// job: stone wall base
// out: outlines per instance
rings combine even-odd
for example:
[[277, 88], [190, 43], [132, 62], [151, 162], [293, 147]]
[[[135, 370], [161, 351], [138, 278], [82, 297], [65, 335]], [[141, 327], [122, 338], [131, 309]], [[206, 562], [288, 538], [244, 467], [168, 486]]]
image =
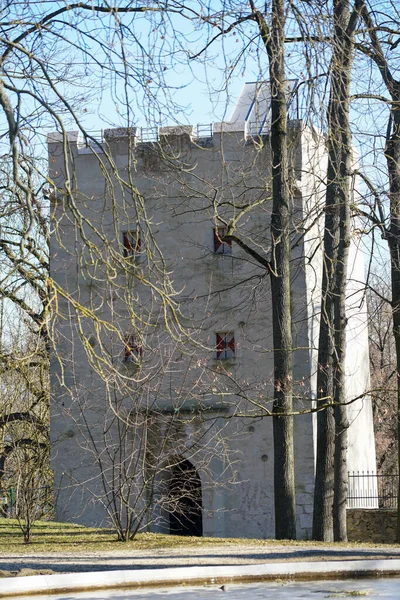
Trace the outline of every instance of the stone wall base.
[[347, 520], [348, 540], [350, 541], [392, 544], [396, 542], [396, 527], [397, 513], [395, 509], [347, 509]]

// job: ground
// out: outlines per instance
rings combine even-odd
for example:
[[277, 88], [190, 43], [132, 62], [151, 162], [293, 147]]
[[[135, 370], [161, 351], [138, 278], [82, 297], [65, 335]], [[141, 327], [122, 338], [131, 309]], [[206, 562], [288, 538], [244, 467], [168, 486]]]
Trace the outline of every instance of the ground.
[[47, 571], [60, 573], [127, 569], [162, 568], [173, 566], [200, 565], [228, 565], [291, 561], [315, 561], [334, 560], [341, 561], [363, 559], [389, 559], [400, 558], [400, 545], [379, 546], [372, 544], [328, 544], [313, 542], [292, 542], [288, 541], [231, 539], [225, 540], [210, 538], [194, 538], [149, 534], [141, 534], [134, 540], [127, 543], [117, 542], [113, 533], [103, 529], [91, 529], [69, 524], [51, 523], [37, 523], [33, 530], [32, 543], [24, 544], [16, 521], [2, 519], [0, 526], [0, 575], [26, 575]]

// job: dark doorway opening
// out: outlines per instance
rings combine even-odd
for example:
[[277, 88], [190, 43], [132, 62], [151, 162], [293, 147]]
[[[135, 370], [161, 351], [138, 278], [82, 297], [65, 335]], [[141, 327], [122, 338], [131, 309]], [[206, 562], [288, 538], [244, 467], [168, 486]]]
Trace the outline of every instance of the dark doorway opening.
[[190, 536], [202, 536], [203, 532], [202, 513], [202, 499], [201, 480], [194, 466], [187, 460], [183, 460], [180, 463], [173, 467], [169, 487], [169, 523], [170, 533], [175, 535]]

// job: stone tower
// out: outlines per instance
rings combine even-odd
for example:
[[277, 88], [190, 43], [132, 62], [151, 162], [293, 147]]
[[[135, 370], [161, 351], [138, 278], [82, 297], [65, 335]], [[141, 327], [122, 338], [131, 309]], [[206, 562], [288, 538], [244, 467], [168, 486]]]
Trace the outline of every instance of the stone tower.
[[[232, 121], [206, 127], [172, 126], [149, 131], [136, 128], [105, 130], [101, 139], [82, 141], [76, 133], [50, 135], [48, 139], [50, 174], [56, 186], [52, 207], [51, 272], [58, 290], [51, 375], [52, 393], [51, 423], [57, 518], [93, 525], [108, 524], [111, 510], [119, 510], [123, 522], [132, 513], [139, 526], [156, 531], [203, 534], [213, 536], [269, 538], [274, 534], [272, 420], [268, 415], [271, 408], [273, 368], [270, 287], [267, 271], [248, 251], [248, 247], [268, 260], [271, 168], [268, 131], [265, 122], [258, 123], [259, 104], [246, 111], [239, 104]], [[298, 536], [303, 539], [311, 534], [317, 422], [311, 411], [316, 397], [317, 350], [322, 266], [322, 207], [327, 156], [323, 136], [296, 118], [289, 122], [293, 204], [292, 304], [294, 377], [296, 401], [295, 446]], [[347, 399], [360, 398], [349, 406], [349, 470], [375, 470], [375, 452], [369, 388], [367, 317], [363, 293], [364, 261], [356, 233], [351, 242], [348, 299]], [[224, 239], [227, 226], [235, 219], [238, 242]], [[133, 512], [126, 511], [126, 504], [135, 505]], [[249, 98], [258, 92], [247, 88]]]

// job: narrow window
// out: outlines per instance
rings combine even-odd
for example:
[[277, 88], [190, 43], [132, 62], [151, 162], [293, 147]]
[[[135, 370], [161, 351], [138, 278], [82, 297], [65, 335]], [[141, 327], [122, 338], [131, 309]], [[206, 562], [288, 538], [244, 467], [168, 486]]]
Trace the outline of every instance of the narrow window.
[[134, 257], [141, 253], [141, 242], [140, 235], [139, 231], [122, 231], [123, 241], [123, 255], [125, 258]]
[[220, 332], [216, 334], [216, 358], [220, 360], [226, 359], [230, 359], [235, 357], [236, 348], [235, 344], [234, 333], [232, 332]]
[[138, 363], [142, 357], [143, 351], [141, 346], [138, 342], [133, 334], [125, 336], [124, 342], [124, 363]]
[[214, 253], [219, 254], [232, 254], [232, 240], [222, 241], [226, 234], [227, 228], [225, 227], [217, 227], [213, 229], [214, 235]]

